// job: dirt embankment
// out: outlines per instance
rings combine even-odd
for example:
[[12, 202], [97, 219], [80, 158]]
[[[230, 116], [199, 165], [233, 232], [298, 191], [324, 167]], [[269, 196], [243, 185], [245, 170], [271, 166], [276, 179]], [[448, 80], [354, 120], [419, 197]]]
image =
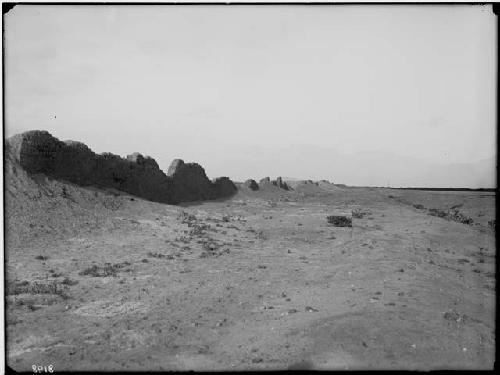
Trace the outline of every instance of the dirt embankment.
[[183, 202], [223, 198], [233, 195], [237, 189], [233, 182], [228, 177], [223, 177], [210, 181], [201, 166], [195, 163], [185, 163], [179, 159], [174, 160], [168, 171], [168, 175], [161, 170], [155, 160], [150, 157], [136, 153], [128, 155], [126, 159], [110, 153], [96, 154], [83, 143], [71, 141], [62, 142], [45, 131], [29, 131], [12, 137], [6, 141], [6, 151], [10, 158], [18, 162], [22, 168], [31, 174], [41, 173], [54, 178], [68, 181], [83, 186], [93, 186], [117, 189], [152, 201], [171, 204]]

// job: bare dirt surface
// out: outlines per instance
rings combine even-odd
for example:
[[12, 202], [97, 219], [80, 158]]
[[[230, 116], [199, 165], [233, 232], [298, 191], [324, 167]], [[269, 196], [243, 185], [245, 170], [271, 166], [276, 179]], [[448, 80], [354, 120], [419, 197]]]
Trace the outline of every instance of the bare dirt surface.
[[[174, 206], [150, 202], [122, 194], [83, 188], [38, 176], [33, 180], [22, 171], [11, 166], [6, 177], [7, 364], [17, 371], [31, 371], [32, 365], [51, 365], [57, 370], [208, 370], [347, 369], [493, 369], [495, 346], [495, 236], [487, 221], [495, 218], [493, 193], [419, 192], [361, 188], [338, 188], [297, 191], [241, 191], [230, 200]], [[428, 214], [428, 207], [445, 209], [461, 204], [462, 213], [480, 225], [469, 225]], [[333, 212], [354, 210], [352, 229], [329, 226], [325, 217]]]

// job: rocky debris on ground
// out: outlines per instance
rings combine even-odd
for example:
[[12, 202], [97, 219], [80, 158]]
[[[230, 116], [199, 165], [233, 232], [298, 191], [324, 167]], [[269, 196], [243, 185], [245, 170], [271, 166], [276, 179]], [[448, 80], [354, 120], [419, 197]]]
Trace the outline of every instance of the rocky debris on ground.
[[[457, 204], [452, 206], [448, 209], [434, 208], [427, 208], [423, 205], [417, 203], [415, 204], [403, 198], [391, 195], [388, 195], [388, 197], [397, 201], [403, 204], [410, 205], [416, 209], [421, 210], [426, 210], [428, 215], [437, 217], [445, 219], [445, 220], [454, 221], [468, 225], [474, 225], [474, 220], [471, 218], [466, 216], [459, 211], [463, 204]], [[494, 225], [492, 225], [488, 221], [488, 223], [494, 230]], [[475, 225], [480, 225], [476, 223]]]
[[49, 282], [39, 281], [30, 281], [24, 280], [22, 281], [16, 281], [9, 283], [7, 290], [7, 295], [34, 294], [46, 294], [63, 295], [66, 293], [67, 289], [66, 285], [70, 284], [60, 282], [53, 280]]
[[336, 227], [352, 227], [352, 217], [345, 215], [328, 215], [327, 218], [328, 223], [331, 224]]
[[223, 177], [210, 181], [201, 166], [195, 163], [185, 163], [180, 159], [175, 159], [170, 166], [167, 175], [161, 170], [155, 160], [148, 156], [144, 156], [138, 153], [133, 153], [125, 158], [109, 153], [97, 154], [81, 142], [69, 141], [62, 142], [46, 131], [35, 130], [16, 135], [8, 139], [6, 143], [6, 150], [10, 159], [14, 160], [31, 175], [40, 174], [67, 181], [83, 186], [94, 186], [115, 189], [153, 201], [171, 204], [192, 201], [217, 199], [231, 196], [237, 189], [233, 182], [227, 177]]
[[446, 210], [434, 208], [430, 208], [427, 213], [432, 216], [435, 216], [446, 219], [446, 220], [450, 220], [458, 222], [469, 225], [473, 225], [473, 219], [468, 217], [467, 217], [461, 213], [460, 213], [458, 209], [454, 209]]
[[475, 320], [475, 319], [465, 314], [462, 314], [453, 309], [452, 309], [448, 311], [447, 311], [443, 314], [443, 318], [449, 321], [460, 323], [459, 322], [465, 323], [468, 322]]
[[353, 210], [352, 211], [352, 217], [354, 218], [361, 219], [368, 215], [371, 215], [371, 212], [368, 210], [364, 210], [357, 208]]
[[81, 271], [79, 274], [83, 276], [102, 277], [108, 277], [112, 276], [115, 277], [120, 270], [127, 272], [131, 270], [128, 267], [132, 264], [126, 261], [125, 262], [113, 264], [107, 263], [103, 266], [93, 265]]

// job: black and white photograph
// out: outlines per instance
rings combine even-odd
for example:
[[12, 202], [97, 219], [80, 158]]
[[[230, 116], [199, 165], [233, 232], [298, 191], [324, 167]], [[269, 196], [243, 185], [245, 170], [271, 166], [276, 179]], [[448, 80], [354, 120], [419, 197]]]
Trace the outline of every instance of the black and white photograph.
[[498, 21], [496, 4], [242, 3], [3, 3], [3, 236], [5, 370], [32, 373], [83, 372], [169, 372], [319, 370], [494, 370], [496, 348], [496, 244]]

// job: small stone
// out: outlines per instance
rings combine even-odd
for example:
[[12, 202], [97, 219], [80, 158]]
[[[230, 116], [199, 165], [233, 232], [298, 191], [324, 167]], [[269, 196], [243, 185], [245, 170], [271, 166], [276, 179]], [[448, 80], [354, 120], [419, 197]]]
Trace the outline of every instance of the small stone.
[[318, 312], [319, 310], [314, 308], [310, 306], [306, 306], [305, 309], [306, 312]]
[[443, 316], [445, 320], [453, 321], [457, 322], [461, 320], [461, 317], [459, 313], [453, 310], [452, 310], [448, 312], [445, 312]]

